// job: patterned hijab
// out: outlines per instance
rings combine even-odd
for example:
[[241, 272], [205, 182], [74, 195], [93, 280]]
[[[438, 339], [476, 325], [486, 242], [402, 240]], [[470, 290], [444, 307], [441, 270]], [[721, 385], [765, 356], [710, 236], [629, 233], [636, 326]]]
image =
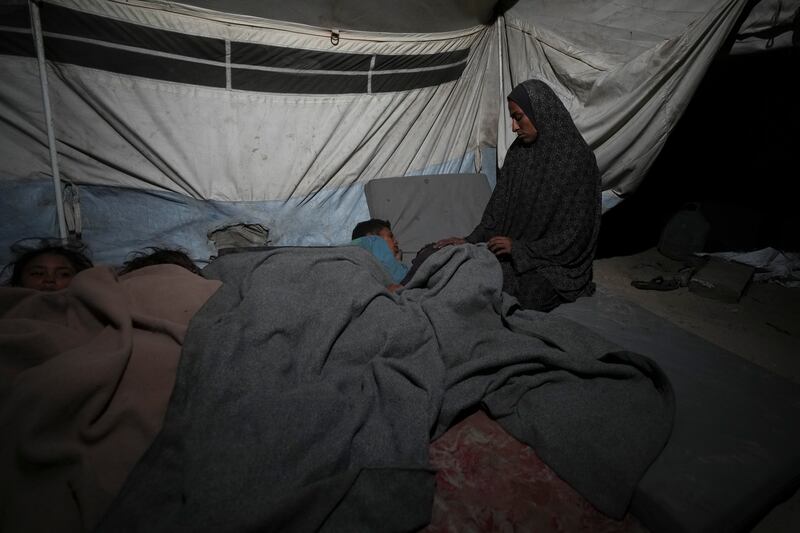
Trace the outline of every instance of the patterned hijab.
[[496, 234], [512, 238], [512, 266], [518, 275], [534, 269], [547, 278], [559, 294], [567, 300], [572, 300], [591, 289], [592, 263], [596, 249], [601, 214], [600, 191], [600, 176], [593, 153], [579, 132], [566, 108], [548, 85], [538, 80], [529, 80], [517, 86], [509, 96], [528, 115], [538, 131], [538, 138], [531, 144], [524, 144], [518, 138], [509, 149], [503, 168], [499, 170], [497, 184], [479, 225], [466, 239], [470, 242], [484, 242]]

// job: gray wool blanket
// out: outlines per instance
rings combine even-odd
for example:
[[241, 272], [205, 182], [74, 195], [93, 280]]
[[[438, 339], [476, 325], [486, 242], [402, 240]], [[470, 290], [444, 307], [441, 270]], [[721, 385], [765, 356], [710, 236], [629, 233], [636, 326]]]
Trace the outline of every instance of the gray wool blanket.
[[391, 281], [374, 258], [359, 247], [291, 248], [225, 255], [207, 268], [206, 274], [224, 283], [190, 324], [163, 430], [134, 469], [100, 525], [99, 531], [412, 531], [428, 523], [435, 483], [427, 456], [429, 442], [469, 411], [482, 407], [515, 437], [531, 445], [542, 459], [600, 510], [615, 518], [624, 515], [637, 482], [665, 444], [670, 432], [674, 406], [671, 387], [660, 369], [646, 357], [621, 350], [570, 321], [531, 311], [514, 311], [514, 300], [503, 293], [500, 265], [484, 247], [467, 245], [445, 248], [429, 257], [403, 290], [393, 295], [385, 288]]

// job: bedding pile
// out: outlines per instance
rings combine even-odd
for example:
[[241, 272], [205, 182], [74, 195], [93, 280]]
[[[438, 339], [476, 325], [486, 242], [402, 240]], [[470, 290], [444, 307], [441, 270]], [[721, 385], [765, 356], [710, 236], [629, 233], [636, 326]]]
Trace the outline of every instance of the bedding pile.
[[99, 531], [240, 531], [244, 530], [405, 531], [422, 528], [430, 521], [435, 479], [428, 458], [429, 442], [474, 408], [482, 407], [516, 438], [531, 445], [546, 463], [601, 511], [613, 517], [623, 516], [639, 479], [664, 445], [670, 433], [674, 404], [671, 387], [660, 369], [646, 357], [622, 351], [569, 321], [530, 311], [515, 311], [515, 301], [502, 293], [502, 275], [497, 261], [485, 248], [469, 245], [445, 248], [426, 259], [404, 290], [393, 294], [385, 288], [391, 281], [371, 255], [360, 248], [287, 248], [227, 255], [213, 262], [203, 273], [224, 283], [191, 322], [162, 430], [130, 475], [100, 525]]
[[130, 471], [160, 430], [174, 381], [182, 344], [190, 319], [220, 285], [172, 264], [145, 268], [119, 278], [107, 267], [96, 267], [79, 273], [65, 291], [43, 292], [21, 288], [0, 288], [0, 483], [0, 530], [7, 532], [42, 532], [87, 531], [96, 526]]

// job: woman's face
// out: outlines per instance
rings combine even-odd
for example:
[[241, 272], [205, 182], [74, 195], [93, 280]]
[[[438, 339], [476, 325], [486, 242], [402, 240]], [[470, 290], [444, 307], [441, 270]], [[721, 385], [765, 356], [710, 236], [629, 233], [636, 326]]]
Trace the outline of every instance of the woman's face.
[[530, 144], [534, 142], [538, 136], [538, 131], [532, 121], [523, 111], [517, 103], [508, 99], [508, 107], [510, 116], [512, 120], [512, 130], [524, 144]]
[[66, 288], [76, 274], [76, 270], [70, 261], [62, 255], [49, 253], [45, 253], [35, 257], [27, 263], [23, 269], [21, 277], [21, 286], [23, 287], [46, 291], [54, 291]]

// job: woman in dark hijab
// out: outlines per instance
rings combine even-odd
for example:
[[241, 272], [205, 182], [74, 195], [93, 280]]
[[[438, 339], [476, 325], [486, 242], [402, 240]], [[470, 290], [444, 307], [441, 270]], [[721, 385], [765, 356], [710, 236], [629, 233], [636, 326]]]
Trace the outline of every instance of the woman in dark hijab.
[[600, 177], [594, 154], [579, 132], [566, 108], [549, 86], [538, 80], [529, 80], [514, 88], [507, 98], [513, 131], [518, 136], [508, 151], [503, 168], [499, 170], [497, 183], [479, 224], [467, 238], [452, 238], [439, 241], [437, 247], [453, 244], [485, 242], [501, 263], [503, 274], [503, 290], [516, 297], [523, 308], [549, 311], [559, 305], [593, 293], [592, 268], [601, 218]]

